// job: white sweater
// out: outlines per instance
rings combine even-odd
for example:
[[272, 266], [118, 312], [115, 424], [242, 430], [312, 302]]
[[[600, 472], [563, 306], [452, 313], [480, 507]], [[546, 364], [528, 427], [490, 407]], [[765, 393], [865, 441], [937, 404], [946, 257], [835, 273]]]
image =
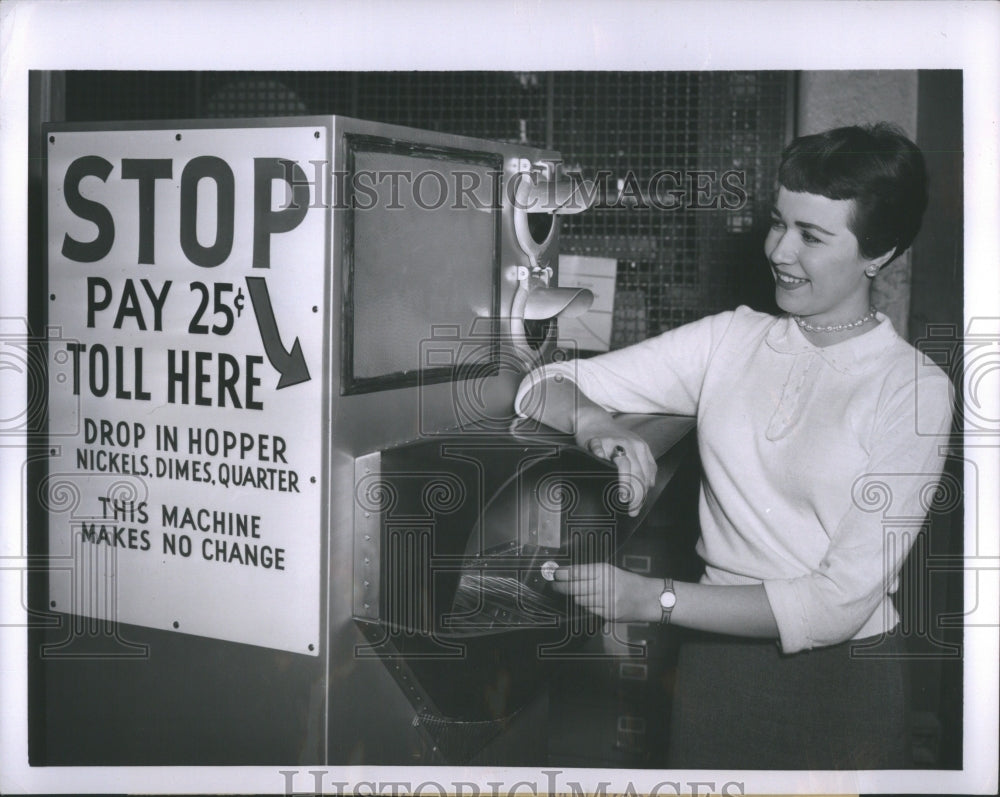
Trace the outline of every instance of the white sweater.
[[899, 619], [887, 595], [895, 591], [898, 572], [922, 524], [943, 466], [942, 450], [951, 424], [952, 394], [948, 377], [896, 334], [889, 320], [880, 314], [878, 326], [860, 336], [826, 347], [813, 346], [789, 317], [777, 318], [742, 307], [683, 326], [620, 351], [541, 368], [524, 379], [514, 403], [518, 408], [528, 388], [559, 372], [570, 379], [592, 400], [611, 412], [696, 414], [699, 446], [704, 473], [699, 506], [701, 538], [696, 549], [707, 565], [702, 583], [724, 585], [763, 583], [779, 629], [782, 650], [790, 652], [873, 636], [892, 629]]

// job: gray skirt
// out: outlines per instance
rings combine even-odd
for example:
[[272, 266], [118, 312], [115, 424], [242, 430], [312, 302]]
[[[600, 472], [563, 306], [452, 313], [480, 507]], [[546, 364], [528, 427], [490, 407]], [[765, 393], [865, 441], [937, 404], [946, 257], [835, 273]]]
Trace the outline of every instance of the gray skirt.
[[902, 641], [890, 635], [882, 639], [859, 640], [791, 655], [783, 654], [774, 641], [759, 641], [691, 632], [681, 645], [671, 722], [669, 766], [680, 769], [795, 769], [828, 770], [895, 769], [907, 767], [906, 692]]

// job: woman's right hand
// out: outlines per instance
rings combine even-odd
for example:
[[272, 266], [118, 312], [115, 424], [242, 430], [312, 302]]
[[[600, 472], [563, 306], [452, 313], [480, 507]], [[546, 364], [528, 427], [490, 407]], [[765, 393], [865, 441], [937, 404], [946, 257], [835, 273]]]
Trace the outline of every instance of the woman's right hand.
[[629, 516], [637, 516], [647, 494], [655, 482], [657, 466], [648, 444], [639, 436], [617, 424], [610, 416], [603, 414], [587, 420], [581, 419], [576, 432], [577, 444], [591, 451], [596, 457], [609, 461], [617, 467], [623, 503], [627, 500]]

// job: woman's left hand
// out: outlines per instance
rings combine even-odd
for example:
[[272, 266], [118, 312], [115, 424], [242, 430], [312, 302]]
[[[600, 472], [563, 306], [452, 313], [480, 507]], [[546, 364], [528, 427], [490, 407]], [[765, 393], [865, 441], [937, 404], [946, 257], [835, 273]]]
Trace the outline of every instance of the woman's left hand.
[[557, 569], [554, 574], [554, 588], [557, 592], [571, 596], [578, 605], [607, 620], [626, 622], [655, 622], [660, 620], [659, 597], [663, 587], [663, 580], [644, 576], [603, 563], [568, 566]]

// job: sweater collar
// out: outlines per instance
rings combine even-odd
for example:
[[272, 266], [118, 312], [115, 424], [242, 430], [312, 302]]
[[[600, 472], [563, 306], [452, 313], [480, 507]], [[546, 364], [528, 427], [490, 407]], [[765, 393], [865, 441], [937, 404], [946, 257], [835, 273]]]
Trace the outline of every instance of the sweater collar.
[[796, 322], [788, 315], [777, 318], [767, 333], [766, 341], [770, 348], [779, 353], [788, 354], [814, 353], [819, 355], [832, 367], [844, 373], [862, 373], [875, 367], [898, 338], [889, 318], [880, 312], [875, 315], [880, 323], [874, 328], [860, 335], [830, 346], [820, 347], [813, 344], [805, 337]]

